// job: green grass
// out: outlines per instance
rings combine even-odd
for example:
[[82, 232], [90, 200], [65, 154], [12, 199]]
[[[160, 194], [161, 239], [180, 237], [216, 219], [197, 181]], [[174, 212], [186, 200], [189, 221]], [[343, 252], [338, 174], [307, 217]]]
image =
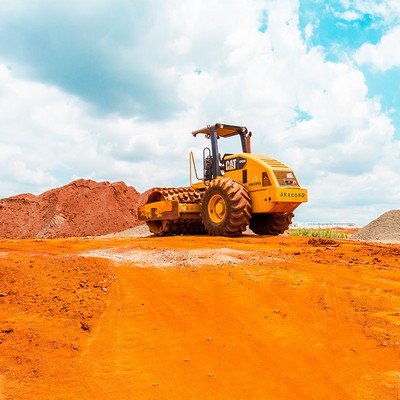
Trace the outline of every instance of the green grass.
[[344, 232], [340, 232], [335, 230], [336, 229], [310, 228], [295, 228], [289, 230], [289, 234], [293, 236], [316, 237], [321, 238], [344, 239], [348, 238], [348, 234]]

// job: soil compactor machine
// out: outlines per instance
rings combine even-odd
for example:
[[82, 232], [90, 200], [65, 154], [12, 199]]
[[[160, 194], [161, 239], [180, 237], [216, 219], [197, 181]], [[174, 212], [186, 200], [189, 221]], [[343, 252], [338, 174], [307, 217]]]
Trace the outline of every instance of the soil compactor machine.
[[[246, 127], [218, 123], [192, 132], [193, 137], [203, 133], [210, 140], [211, 148], [207, 147], [203, 150], [203, 178], [198, 177], [193, 156], [190, 152], [190, 186], [177, 188], [155, 188], [151, 190], [145, 205], [138, 208], [138, 219], [146, 222], [151, 232], [157, 236], [206, 233], [218, 236], [238, 236], [249, 227], [257, 235], [278, 235], [288, 229], [294, 215], [293, 211], [302, 203], [307, 201], [307, 190], [300, 187], [293, 170], [284, 164], [268, 156], [252, 153], [250, 144], [251, 134]], [[232, 137], [240, 136], [242, 152], [237, 154], [226, 154], [221, 158], [218, 148], [218, 139]], [[192, 183], [192, 170], [196, 173], [197, 182]]]

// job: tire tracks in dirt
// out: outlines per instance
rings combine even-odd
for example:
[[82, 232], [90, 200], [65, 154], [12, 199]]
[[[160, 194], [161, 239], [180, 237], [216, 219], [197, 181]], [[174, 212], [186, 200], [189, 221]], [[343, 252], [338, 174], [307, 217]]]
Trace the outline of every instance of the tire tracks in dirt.
[[[228, 398], [313, 399], [361, 398], [373, 400], [382, 395], [381, 382], [385, 382], [386, 376], [370, 367], [370, 358], [379, 351], [367, 342], [356, 322], [345, 317], [350, 310], [345, 291], [329, 285], [319, 287], [314, 278], [306, 275], [305, 283], [294, 285], [298, 275], [295, 270], [229, 266], [218, 267], [154, 268], [140, 268], [128, 263], [116, 267], [117, 279], [112, 286], [107, 308], [74, 369], [75, 373], [67, 385], [71, 391], [67, 395], [83, 399], [135, 398], [146, 399]], [[315, 295], [323, 297], [325, 306], [314, 302]]]

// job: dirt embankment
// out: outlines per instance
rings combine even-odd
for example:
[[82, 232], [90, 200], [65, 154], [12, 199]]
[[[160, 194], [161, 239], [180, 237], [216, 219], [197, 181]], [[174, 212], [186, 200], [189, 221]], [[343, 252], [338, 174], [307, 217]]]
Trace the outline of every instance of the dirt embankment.
[[50, 190], [40, 195], [22, 194], [0, 200], [0, 238], [45, 238], [68, 237], [95, 236], [121, 231], [138, 225], [137, 214], [137, 207], [141, 195], [132, 187], [127, 185], [123, 182], [97, 182], [90, 180], [80, 179], [62, 187]]

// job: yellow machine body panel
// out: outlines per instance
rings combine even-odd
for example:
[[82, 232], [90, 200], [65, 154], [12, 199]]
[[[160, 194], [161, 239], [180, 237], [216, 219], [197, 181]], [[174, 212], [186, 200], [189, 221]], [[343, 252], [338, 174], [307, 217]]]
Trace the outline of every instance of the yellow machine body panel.
[[146, 204], [138, 208], [138, 219], [143, 221], [162, 220], [167, 219], [190, 218], [198, 218], [201, 211], [201, 204], [192, 203], [180, 203], [176, 200], [164, 200]]
[[249, 192], [251, 200], [253, 213], [286, 212], [292, 212], [302, 203], [308, 201], [307, 190], [300, 187], [293, 170], [284, 164], [268, 156], [258, 154], [242, 153], [223, 156], [223, 162], [224, 176], [229, 177], [243, 184]]

